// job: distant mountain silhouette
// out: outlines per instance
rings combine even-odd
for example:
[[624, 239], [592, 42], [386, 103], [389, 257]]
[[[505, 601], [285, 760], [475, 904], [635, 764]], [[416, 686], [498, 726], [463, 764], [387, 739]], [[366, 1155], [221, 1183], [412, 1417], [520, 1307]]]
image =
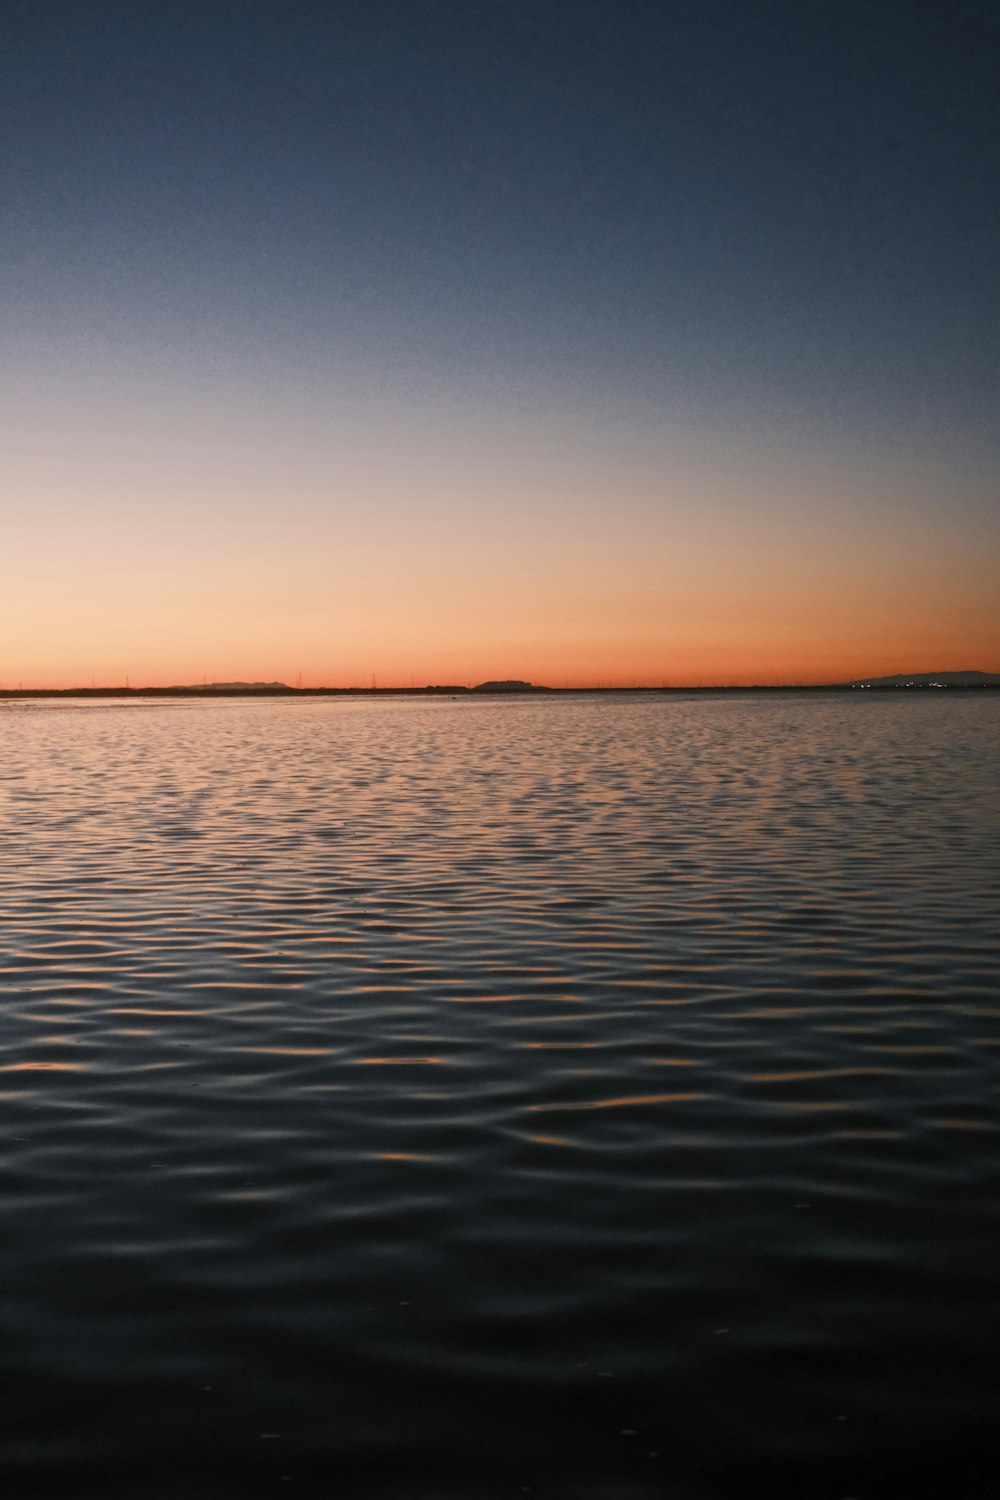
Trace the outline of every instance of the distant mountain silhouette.
[[966, 671], [901, 673], [883, 677], [854, 679], [846, 685], [854, 687], [918, 687], [922, 688], [947, 687], [1000, 686], [1000, 674], [983, 672], [975, 670]]
[[476, 685], [473, 691], [482, 692], [520, 692], [545, 691], [545, 688], [538, 688], [533, 684], [524, 680], [507, 680], [487, 681]]

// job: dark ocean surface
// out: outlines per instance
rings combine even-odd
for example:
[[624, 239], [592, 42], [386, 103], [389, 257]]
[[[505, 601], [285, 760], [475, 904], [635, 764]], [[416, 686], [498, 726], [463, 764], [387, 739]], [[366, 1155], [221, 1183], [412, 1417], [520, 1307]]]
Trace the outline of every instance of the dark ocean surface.
[[0, 708], [0, 1436], [3, 1493], [13, 1500], [254, 1500], [261, 1496], [388, 1500], [708, 1500], [764, 1494], [779, 1500], [876, 1500], [929, 1493], [967, 1500], [1000, 1494], [1000, 950], [1000, 693], [10, 704]]

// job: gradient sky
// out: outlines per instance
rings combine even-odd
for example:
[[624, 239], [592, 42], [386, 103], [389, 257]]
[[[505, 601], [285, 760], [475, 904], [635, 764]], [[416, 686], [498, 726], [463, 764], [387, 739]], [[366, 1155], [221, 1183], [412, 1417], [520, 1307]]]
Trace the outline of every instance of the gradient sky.
[[1000, 459], [997, 231], [1000, 199], [1000, 7], [991, 0], [931, 4], [634, 0], [255, 0], [36, 3], [7, 4], [0, 22], [0, 521], [0, 682], [39, 685], [281, 678], [311, 684], [465, 682], [509, 675], [558, 684], [825, 680], [902, 670], [1000, 668]]

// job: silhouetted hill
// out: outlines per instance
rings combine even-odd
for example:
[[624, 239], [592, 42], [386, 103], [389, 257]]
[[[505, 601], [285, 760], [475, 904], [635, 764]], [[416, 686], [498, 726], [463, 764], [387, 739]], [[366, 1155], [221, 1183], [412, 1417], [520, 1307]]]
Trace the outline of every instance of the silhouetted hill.
[[537, 687], [529, 682], [518, 680], [503, 680], [501, 681], [487, 681], [476, 685], [473, 691], [480, 692], [507, 693], [547, 691], [549, 689]]
[[944, 672], [901, 673], [883, 677], [854, 679], [846, 686], [857, 687], [915, 687], [920, 688], [949, 687], [1000, 686], [1000, 674], [983, 672], [975, 670]]

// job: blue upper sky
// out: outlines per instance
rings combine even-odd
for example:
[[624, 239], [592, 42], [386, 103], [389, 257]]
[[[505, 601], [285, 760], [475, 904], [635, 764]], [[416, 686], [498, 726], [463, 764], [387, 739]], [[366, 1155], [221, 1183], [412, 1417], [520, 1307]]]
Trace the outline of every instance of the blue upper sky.
[[97, 1], [8, 7], [3, 48], [3, 248], [8, 307], [17, 316], [123, 320], [154, 335], [179, 326], [300, 359], [332, 344], [402, 370], [410, 360], [437, 370], [592, 385], [622, 400], [778, 407], [808, 423], [943, 424], [981, 437], [995, 414], [1000, 15], [996, 4], [766, 4], [617, 0], [345, 0], [154, 5]]

